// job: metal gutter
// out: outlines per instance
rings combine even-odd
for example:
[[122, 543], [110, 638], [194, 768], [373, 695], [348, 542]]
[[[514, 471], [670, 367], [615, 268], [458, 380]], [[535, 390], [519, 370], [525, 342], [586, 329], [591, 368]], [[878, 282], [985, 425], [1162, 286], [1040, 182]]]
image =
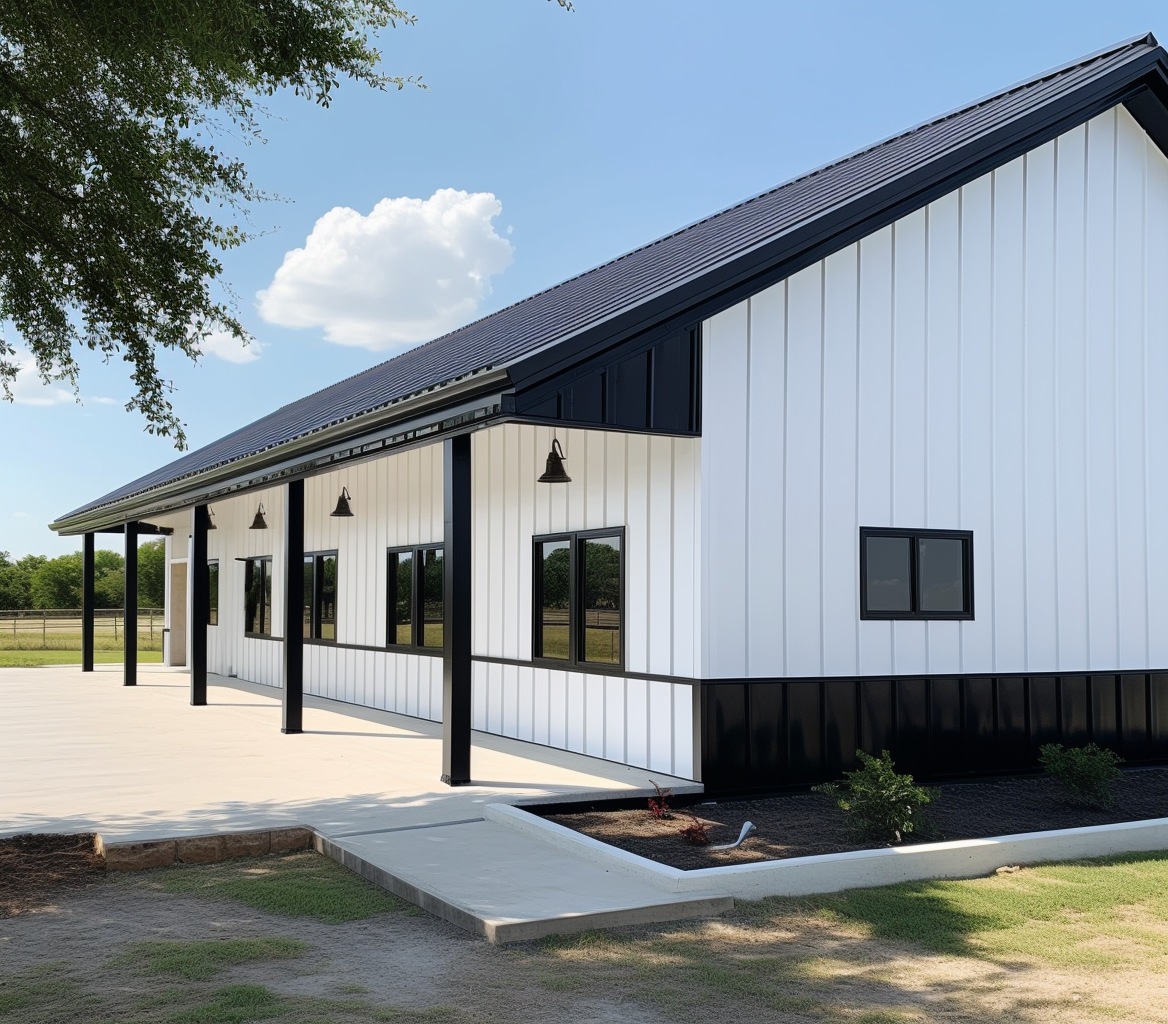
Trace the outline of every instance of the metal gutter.
[[[450, 384], [303, 435], [259, 452], [149, 489], [76, 514], [71, 513], [49, 524], [49, 528], [62, 535], [77, 535], [135, 520], [165, 515], [210, 499], [325, 472], [341, 462], [372, 458], [434, 441], [434, 437], [480, 429], [491, 414], [485, 410], [499, 407], [498, 392], [510, 383], [506, 369], [496, 369], [470, 375]], [[495, 401], [484, 405], [481, 398], [495, 394]]]

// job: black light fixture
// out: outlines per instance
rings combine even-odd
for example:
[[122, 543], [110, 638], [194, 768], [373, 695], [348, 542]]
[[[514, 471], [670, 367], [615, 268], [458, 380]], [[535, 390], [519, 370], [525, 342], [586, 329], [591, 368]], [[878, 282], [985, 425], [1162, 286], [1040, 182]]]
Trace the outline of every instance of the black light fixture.
[[330, 515], [333, 517], [353, 517], [354, 515], [349, 504], [351, 496], [347, 490], [347, 487], [343, 487], [335, 509]]
[[265, 518], [265, 512], [263, 504], [259, 503], [256, 514], [249, 529], [254, 530], [266, 530], [268, 527]]
[[208, 505], [207, 508], [207, 524], [206, 528], [208, 531], [217, 529], [214, 521], [215, 515], [212, 507]]
[[571, 478], [567, 474], [564, 467], [564, 456], [557, 438], [553, 437], [552, 446], [547, 458], [545, 473], [538, 478], [538, 482], [549, 483], [564, 483], [571, 482]]

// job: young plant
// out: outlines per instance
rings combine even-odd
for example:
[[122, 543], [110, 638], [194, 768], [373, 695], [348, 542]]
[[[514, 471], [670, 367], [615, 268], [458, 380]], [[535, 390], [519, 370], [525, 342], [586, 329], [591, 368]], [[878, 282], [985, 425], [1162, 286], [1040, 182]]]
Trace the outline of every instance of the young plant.
[[692, 814], [686, 814], [691, 819], [691, 823], [680, 830], [680, 836], [688, 842], [695, 845], [708, 845], [709, 841], [708, 828], [707, 824]]
[[825, 794], [833, 799], [838, 807], [846, 813], [849, 832], [858, 839], [886, 843], [898, 843], [918, 829], [922, 807], [939, 797], [936, 790], [915, 785], [911, 775], [898, 773], [887, 749], [877, 758], [857, 749], [861, 767], [845, 773], [845, 781], [841, 783], [827, 783], [813, 787], [813, 791]]
[[672, 789], [663, 790], [654, 780], [649, 779], [656, 792], [656, 798], [648, 798], [648, 809], [652, 816], [657, 819], [671, 820], [673, 816], [667, 801], [673, 797]]
[[1122, 774], [1118, 766], [1124, 759], [1110, 749], [1100, 747], [1093, 742], [1081, 747], [1067, 748], [1058, 743], [1044, 744], [1039, 751], [1039, 760], [1046, 774], [1054, 779], [1062, 788], [1067, 797], [1074, 803], [1099, 809], [1109, 808], [1115, 803], [1110, 784]]

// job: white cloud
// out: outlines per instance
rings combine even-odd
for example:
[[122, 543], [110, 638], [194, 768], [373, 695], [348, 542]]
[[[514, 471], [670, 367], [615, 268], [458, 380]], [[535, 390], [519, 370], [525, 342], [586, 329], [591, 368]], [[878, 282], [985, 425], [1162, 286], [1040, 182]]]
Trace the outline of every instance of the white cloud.
[[235, 337], [225, 331], [212, 332], [198, 344], [203, 354], [210, 354], [231, 363], [242, 364], [253, 362], [259, 359], [265, 347], [260, 342], [253, 340], [246, 346]]
[[113, 398], [101, 396], [95, 396], [84, 399], [87, 402], [105, 405], [119, 405], [123, 403], [118, 400]]
[[75, 402], [75, 397], [72, 391], [56, 383], [44, 384], [38, 374], [34, 357], [28, 350], [17, 346], [13, 360], [19, 368], [15, 379], [8, 384], [14, 402], [25, 405], [46, 407]]
[[425, 341], [449, 331], [472, 319], [491, 289], [489, 279], [512, 263], [512, 244], [496, 233], [493, 222], [503, 207], [493, 194], [441, 189], [425, 200], [407, 197], [382, 199], [366, 217], [350, 208], [336, 207], [318, 219], [303, 248], [288, 251], [270, 286], [257, 294], [259, 312], [266, 321], [288, 327], [322, 327], [329, 342], [382, 350]]

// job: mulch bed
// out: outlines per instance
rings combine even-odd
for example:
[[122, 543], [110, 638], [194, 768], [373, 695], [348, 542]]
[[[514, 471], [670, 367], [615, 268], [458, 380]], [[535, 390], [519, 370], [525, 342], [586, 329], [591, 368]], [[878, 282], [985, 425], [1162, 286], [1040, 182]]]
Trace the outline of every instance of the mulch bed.
[[[673, 820], [656, 819], [646, 810], [596, 810], [579, 813], [547, 815], [550, 820], [627, 851], [676, 868], [687, 869], [868, 849], [874, 844], [853, 842], [847, 834], [845, 815], [824, 795], [808, 793], [700, 804], [684, 808], [708, 824], [711, 844], [733, 842], [745, 820], [758, 827], [738, 850], [718, 852], [690, 844], [679, 836], [680, 829], [692, 823], [688, 814], [675, 808]], [[923, 831], [910, 838], [913, 843], [976, 838], [1168, 817], [1168, 768], [1128, 769], [1114, 785], [1115, 806], [1103, 811], [1072, 805], [1052, 779], [1031, 776], [939, 785], [941, 798], [927, 807]]]
[[74, 889], [91, 884], [104, 876], [105, 864], [94, 852], [94, 835], [25, 834], [0, 839], [0, 918], [10, 917], [44, 907], [63, 889]]

